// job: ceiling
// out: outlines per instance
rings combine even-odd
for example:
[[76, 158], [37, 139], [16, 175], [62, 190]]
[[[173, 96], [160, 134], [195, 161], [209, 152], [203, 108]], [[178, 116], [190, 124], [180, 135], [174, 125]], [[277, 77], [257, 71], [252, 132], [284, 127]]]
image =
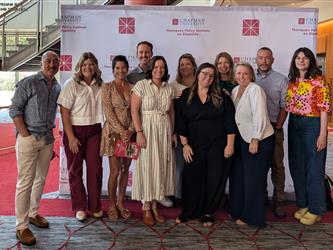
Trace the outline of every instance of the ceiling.
[[250, 0], [221, 0], [223, 1], [218, 1], [216, 2], [221, 2], [223, 5], [223, 2], [228, 2], [232, 3], [233, 1], [236, 5], [243, 6], [286, 6], [294, 6], [306, 4], [307, 2], [311, 2], [311, 0], [268, 0], [258, 0], [254, 1]]

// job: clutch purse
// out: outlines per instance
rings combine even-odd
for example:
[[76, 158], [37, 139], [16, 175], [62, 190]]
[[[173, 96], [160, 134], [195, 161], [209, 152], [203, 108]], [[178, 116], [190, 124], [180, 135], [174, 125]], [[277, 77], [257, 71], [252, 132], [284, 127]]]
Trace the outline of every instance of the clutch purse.
[[129, 158], [136, 160], [137, 160], [139, 153], [139, 149], [140, 149], [137, 143], [135, 142], [129, 142], [127, 143], [119, 139], [118, 141], [117, 139], [114, 149], [114, 155], [118, 157], [122, 157]]

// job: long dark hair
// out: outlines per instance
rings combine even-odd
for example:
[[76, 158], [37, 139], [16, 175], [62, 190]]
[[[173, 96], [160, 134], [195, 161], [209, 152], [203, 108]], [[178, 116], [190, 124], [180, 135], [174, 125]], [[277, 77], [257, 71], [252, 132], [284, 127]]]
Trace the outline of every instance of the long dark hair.
[[322, 73], [317, 64], [315, 56], [312, 51], [308, 48], [304, 47], [301, 47], [294, 52], [291, 62], [288, 76], [290, 81], [292, 82], [296, 81], [296, 79], [300, 77], [300, 73], [296, 66], [295, 61], [296, 58], [300, 52], [303, 52], [306, 57], [309, 58], [310, 62], [309, 67], [306, 72], [305, 75], [305, 79], [309, 79], [314, 77], [318, 75], [322, 75]]
[[206, 68], [210, 68], [214, 70], [214, 78], [212, 83], [209, 88], [207, 95], [207, 99], [212, 101], [214, 105], [216, 108], [220, 107], [223, 101], [223, 96], [222, 98], [221, 92], [217, 85], [217, 71], [216, 67], [212, 64], [211, 64], [207, 62], [202, 64], [201, 64], [198, 68], [195, 75], [195, 80], [193, 84], [190, 88], [190, 93], [186, 103], [190, 104], [191, 103], [195, 94], [197, 94], [198, 88], [198, 77], [202, 70]]
[[156, 61], [161, 60], [164, 62], [165, 66], [165, 73], [162, 78], [162, 82], [167, 82], [169, 78], [168, 67], [165, 58], [162, 56], [153, 56], [150, 60], [148, 64], [146, 75], [146, 79], [152, 79], [152, 72], [155, 66], [156, 62]]

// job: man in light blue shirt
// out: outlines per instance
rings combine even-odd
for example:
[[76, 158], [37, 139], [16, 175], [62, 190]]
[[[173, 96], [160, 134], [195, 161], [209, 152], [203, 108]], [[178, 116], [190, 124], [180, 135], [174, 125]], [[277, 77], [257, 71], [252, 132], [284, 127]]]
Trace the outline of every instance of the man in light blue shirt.
[[58, 72], [59, 66], [59, 59], [56, 53], [52, 51], [48, 51], [42, 55], [41, 66], [41, 71], [34, 75], [25, 78], [16, 84], [16, 88], [9, 111], [9, 115], [13, 120], [17, 132], [16, 145], [16, 151], [18, 175], [16, 189], [15, 201], [16, 223], [16, 236], [23, 245], [35, 245], [36, 239], [29, 228], [29, 223], [41, 228], [48, 228], [49, 224], [46, 219], [38, 214], [38, 209], [50, 163], [53, 153], [53, 145], [54, 141], [53, 130], [55, 126], [55, 122], [57, 107], [57, 101], [61, 88], [54, 76]]
[[275, 132], [276, 141], [273, 159], [271, 167], [272, 172], [271, 177], [274, 188], [273, 197], [273, 213], [278, 218], [285, 218], [286, 214], [282, 207], [285, 196], [284, 190], [285, 184], [285, 173], [283, 161], [284, 154], [283, 143], [283, 125], [287, 116], [287, 112], [285, 110], [285, 101], [288, 85], [288, 78], [272, 69], [272, 65], [274, 61], [273, 53], [271, 49], [267, 47], [263, 47], [258, 50], [256, 58], [257, 69], [256, 82], [259, 85], [264, 89], [267, 97], [267, 106], [269, 118]]

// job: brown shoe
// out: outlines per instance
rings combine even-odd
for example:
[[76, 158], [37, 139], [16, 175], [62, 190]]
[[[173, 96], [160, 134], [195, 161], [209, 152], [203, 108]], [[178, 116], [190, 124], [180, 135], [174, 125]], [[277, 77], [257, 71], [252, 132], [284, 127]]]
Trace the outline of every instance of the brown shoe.
[[46, 218], [43, 217], [39, 215], [38, 214], [35, 218], [31, 217], [29, 217], [29, 222], [37, 227], [42, 228], [47, 228], [49, 227], [49, 223]]
[[163, 216], [159, 214], [158, 209], [156, 208], [154, 208], [152, 209], [154, 217], [157, 223], [162, 224], [166, 221], [165, 220]]
[[143, 214], [143, 220], [144, 224], [146, 224], [148, 226], [153, 226], [155, 223], [154, 218], [150, 209], [148, 210], [142, 210]]
[[33, 234], [29, 228], [25, 228], [27, 229], [20, 230], [16, 230], [16, 236], [19, 241], [24, 245], [31, 245], [29, 246], [36, 244], [36, 239]]
[[273, 213], [276, 218], [283, 219], [287, 217], [287, 215], [285, 211], [284, 210], [283, 206], [281, 202], [277, 202], [273, 204]]

